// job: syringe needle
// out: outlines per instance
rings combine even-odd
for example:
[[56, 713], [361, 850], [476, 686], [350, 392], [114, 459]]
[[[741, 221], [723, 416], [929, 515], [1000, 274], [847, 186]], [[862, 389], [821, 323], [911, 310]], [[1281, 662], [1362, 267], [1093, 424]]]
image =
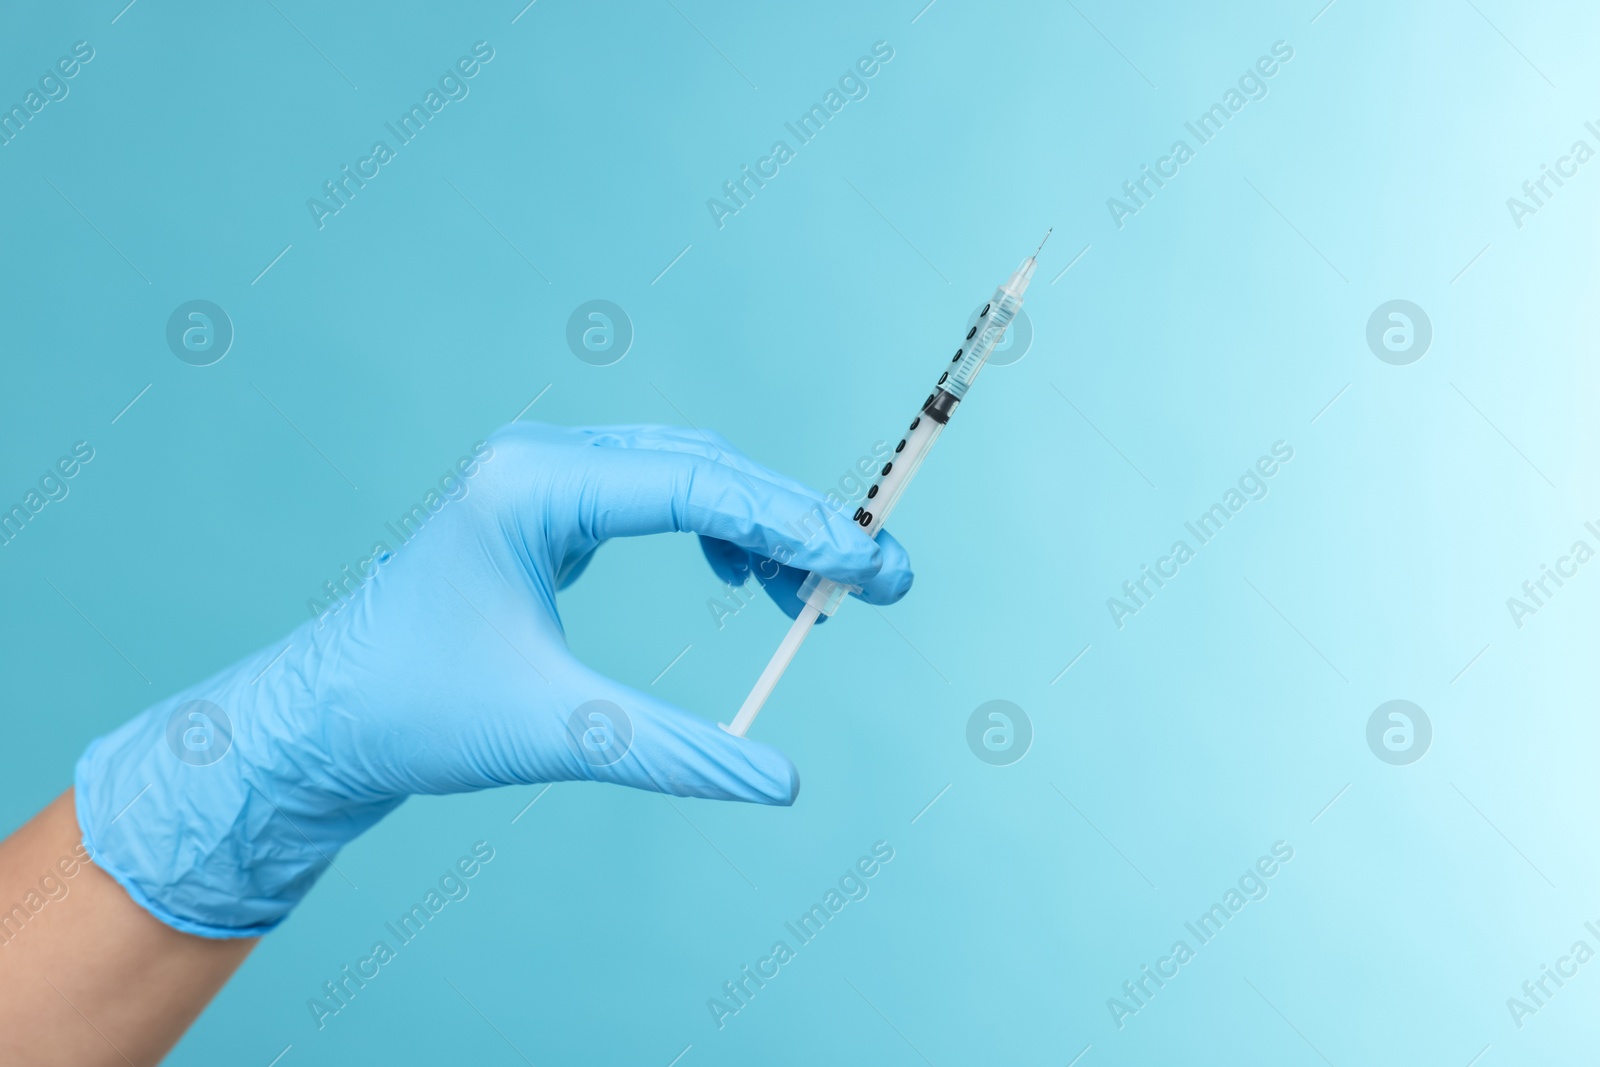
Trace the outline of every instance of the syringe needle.
[[1053, 231], [1053, 227], [1049, 228], [1036, 249], [1033, 258], [1036, 258], [1046, 241]]

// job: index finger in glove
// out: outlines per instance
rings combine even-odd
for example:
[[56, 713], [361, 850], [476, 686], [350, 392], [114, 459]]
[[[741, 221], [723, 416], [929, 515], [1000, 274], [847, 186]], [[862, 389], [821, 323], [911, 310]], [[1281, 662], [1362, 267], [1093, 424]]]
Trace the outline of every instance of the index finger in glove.
[[598, 448], [588, 452], [584, 482], [577, 501], [580, 524], [597, 542], [613, 537], [687, 531], [733, 543], [761, 556], [853, 585], [864, 585], [880, 572], [884, 553], [857, 525], [812, 498], [703, 457], [673, 451]]

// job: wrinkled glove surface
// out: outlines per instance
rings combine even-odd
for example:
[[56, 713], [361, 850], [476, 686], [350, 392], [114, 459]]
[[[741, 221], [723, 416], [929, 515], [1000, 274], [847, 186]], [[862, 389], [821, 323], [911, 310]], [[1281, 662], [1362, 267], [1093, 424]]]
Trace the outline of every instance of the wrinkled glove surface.
[[464, 497], [445, 503], [412, 540], [384, 559], [344, 607], [149, 709], [88, 747], [74, 773], [78, 821], [96, 862], [157, 918], [180, 930], [211, 937], [256, 936], [280, 923], [343, 846], [413, 794], [448, 794], [505, 785], [577, 780], [609, 782], [676, 795], [787, 805], [796, 799], [799, 775], [785, 754], [597, 673], [575, 659], [566, 645], [555, 594], [579, 576], [600, 544], [612, 537], [692, 530], [719, 577], [738, 585], [754, 572], [791, 618], [801, 608], [794, 592], [808, 570], [861, 588], [860, 597], [880, 605], [900, 599], [912, 581], [906, 552], [885, 532], [875, 542], [813, 491], [740, 455], [720, 437], [669, 427], [562, 428], [521, 422], [500, 429], [477, 451]]

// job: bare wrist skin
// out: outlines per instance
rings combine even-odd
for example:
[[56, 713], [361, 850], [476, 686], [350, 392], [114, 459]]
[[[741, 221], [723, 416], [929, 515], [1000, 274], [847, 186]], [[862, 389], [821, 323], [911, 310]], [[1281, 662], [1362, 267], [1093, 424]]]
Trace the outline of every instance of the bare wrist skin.
[[147, 1067], [163, 1058], [257, 943], [255, 939], [210, 939], [182, 933], [154, 918], [85, 855], [70, 788], [0, 844], [0, 1063], [73, 1067]]

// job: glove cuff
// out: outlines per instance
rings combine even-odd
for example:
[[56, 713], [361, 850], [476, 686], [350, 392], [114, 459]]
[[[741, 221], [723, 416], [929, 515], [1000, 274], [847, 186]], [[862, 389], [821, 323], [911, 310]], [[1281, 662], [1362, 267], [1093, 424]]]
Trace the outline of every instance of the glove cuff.
[[90, 828], [96, 820], [95, 796], [84, 788], [84, 763], [94, 751], [94, 742], [80, 759], [75, 777], [75, 810], [84, 845], [92, 861], [122, 887], [134, 901], [166, 925], [185, 933], [215, 939], [259, 937], [275, 929], [286, 915], [286, 911], [273, 920], [252, 926], [225, 926], [199, 920], [173, 911], [145, 890], [146, 883], [157, 881], [142, 877], [129, 865], [122, 863], [114, 853], [118, 851], [114, 846], [110, 854], [100, 846]]
[[78, 823], [94, 861], [156, 918], [183, 932], [211, 938], [256, 937], [274, 929], [310, 889], [339, 849], [398, 802], [352, 808], [350, 803], [311, 786], [319, 756], [282, 735], [281, 725], [314, 703], [312, 690], [293, 655], [279, 661], [281, 644], [245, 659], [205, 682], [158, 703], [88, 746], [75, 768], [75, 804]]

